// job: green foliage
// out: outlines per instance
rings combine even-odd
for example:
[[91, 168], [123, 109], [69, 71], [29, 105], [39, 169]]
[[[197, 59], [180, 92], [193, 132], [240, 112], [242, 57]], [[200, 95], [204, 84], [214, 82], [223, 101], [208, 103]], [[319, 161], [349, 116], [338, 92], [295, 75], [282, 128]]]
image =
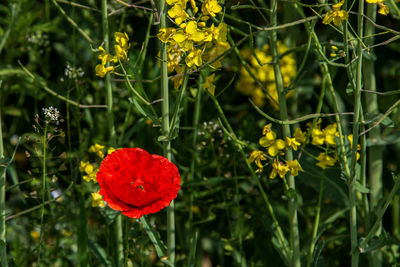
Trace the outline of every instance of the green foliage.
[[[400, 261], [400, 213], [399, 208], [400, 130], [399, 86], [400, 82], [399, 1], [385, 1], [390, 11], [387, 17], [376, 13], [376, 23], [370, 23], [373, 4], [364, 2], [362, 26], [358, 27], [359, 1], [348, 2], [340, 7], [349, 13], [349, 19], [340, 21], [339, 25], [322, 23], [324, 15], [332, 10], [333, 2], [295, 1], [217, 1], [223, 8], [197, 29], [204, 32], [213, 24], [227, 23], [226, 45], [217, 59], [209, 54], [217, 40], [194, 42], [194, 47], [203, 54], [201, 67], [183, 61], [190, 51], [180, 51], [177, 44], [173, 51], [181, 53], [181, 72], [169, 72], [169, 131], [165, 134], [161, 92], [162, 70], [161, 42], [158, 38], [159, 15], [153, 2], [140, 1], [133, 6], [121, 1], [109, 1], [107, 21], [109, 25], [110, 48], [113, 55], [114, 32], [126, 32], [131, 43], [126, 61], [113, 64], [115, 72], [109, 75], [112, 92], [112, 109], [107, 111], [107, 79], [96, 76], [95, 66], [100, 63], [98, 47], [103, 45], [102, 18], [100, 1], [88, 0], [81, 1], [47, 0], [43, 1], [7, 0], [0, 3], [0, 148], [0, 186], [5, 190], [0, 199], [4, 236], [0, 236], [0, 252], [6, 252], [9, 266], [118, 266], [116, 247], [122, 243], [124, 266], [174, 266], [168, 257], [166, 209], [137, 220], [125, 216], [122, 220], [122, 240], [117, 237], [114, 229], [120, 213], [108, 207], [93, 207], [91, 193], [99, 192], [98, 184], [84, 181], [80, 161], [89, 161], [97, 169], [103, 159], [88, 151], [94, 143], [112, 147], [110, 113], [115, 127], [115, 148], [140, 147], [154, 154], [162, 154], [167, 143], [171, 144], [172, 161], [178, 166], [182, 180], [182, 187], [175, 201], [176, 266], [296, 266], [296, 260], [305, 266], [393, 266]], [[282, 151], [285, 155], [270, 156], [259, 143], [263, 127], [270, 122], [279, 139], [292, 138], [296, 128], [301, 128], [308, 138], [295, 150], [286, 146]], [[297, 159], [303, 170], [296, 176], [269, 178], [275, 161], [284, 162]], [[320, 117], [323, 127], [337, 123], [334, 139], [335, 144], [311, 145]], [[264, 151], [263, 166], [256, 172], [256, 165], [247, 161], [254, 150]], [[334, 164], [324, 169], [316, 165], [323, 151], [334, 157]], [[50, 124], [42, 109], [52, 106], [60, 112], [60, 118]], [[215, 94], [205, 86], [206, 79], [214, 72]], [[294, 244], [296, 226], [299, 232], [299, 255]], [[171, 17], [167, 26], [180, 30]], [[188, 16], [193, 16], [194, 8], [187, 2]], [[356, 133], [355, 146], [346, 137]], [[173, 87], [180, 74], [183, 78], [177, 89]], [[196, 1], [200, 13], [204, 1]], [[283, 63], [293, 60], [295, 69]], [[362, 29], [364, 40], [358, 39]], [[280, 83], [275, 77], [282, 74]]]

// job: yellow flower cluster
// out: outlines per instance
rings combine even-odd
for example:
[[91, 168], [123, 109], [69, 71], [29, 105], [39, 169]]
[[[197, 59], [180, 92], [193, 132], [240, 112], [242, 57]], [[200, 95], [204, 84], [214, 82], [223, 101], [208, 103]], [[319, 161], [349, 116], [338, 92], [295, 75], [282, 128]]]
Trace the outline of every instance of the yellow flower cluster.
[[[84, 174], [82, 178], [86, 181], [88, 182], [93, 181], [93, 182], [97, 182], [96, 177], [96, 175], [99, 169], [98, 168], [96, 163], [92, 163], [88, 161], [82, 161], [81, 160], [79, 170]], [[92, 153], [96, 154], [97, 157], [102, 160], [105, 156], [104, 151], [105, 146], [98, 144], [94, 144], [89, 148], [89, 152]], [[116, 150], [115, 148], [111, 147], [107, 149], [107, 154], [109, 154]]]
[[96, 193], [91, 193], [92, 199], [92, 207], [97, 207], [104, 208], [106, 205], [102, 198], [102, 197], [98, 192]]
[[97, 182], [96, 177], [98, 170], [99, 169], [89, 162], [85, 161], [81, 161], [80, 163], [80, 167], [79, 168], [80, 172], [84, 173], [83, 178], [85, 181], [90, 182], [90, 181]]
[[[269, 159], [272, 164], [272, 170], [270, 174], [270, 178], [275, 178], [278, 174], [282, 178], [289, 172], [294, 176], [298, 176], [298, 171], [304, 171], [297, 160], [289, 161], [285, 161], [283, 158], [285, 151], [290, 148], [295, 152], [301, 144], [310, 143], [306, 139], [306, 133], [299, 128], [296, 128], [293, 134], [293, 137], [286, 137], [286, 140], [277, 138], [276, 132], [271, 129], [272, 125], [270, 124], [264, 126], [263, 131], [263, 137], [259, 138], [259, 143], [261, 146], [266, 148], [266, 153], [260, 150], [256, 150], [252, 152], [248, 160], [249, 163], [254, 162], [258, 168], [257, 172], [262, 171], [265, 165], [261, 162]], [[334, 166], [338, 159], [337, 150], [336, 148], [339, 137], [337, 123], [328, 124], [323, 130], [321, 127], [322, 120], [320, 118], [311, 129], [311, 123], [307, 123], [307, 130], [310, 134], [311, 140], [310, 144], [318, 147], [323, 150], [316, 158], [317, 160], [316, 166], [318, 166], [324, 170], [328, 167]], [[351, 134], [347, 136], [351, 149], [353, 143], [353, 135]], [[360, 155], [357, 151], [356, 159], [360, 159]], [[360, 146], [358, 143], [357, 150], [360, 150]]]
[[116, 44], [114, 45], [115, 55], [108, 54], [102, 46], [98, 48], [101, 52], [101, 54], [97, 57], [101, 60], [101, 64], [96, 65], [95, 69], [96, 73], [96, 75], [103, 78], [108, 72], [110, 72], [114, 71], [114, 66], [108, 65], [110, 63], [117, 63], [119, 59], [124, 60], [128, 59], [127, 58], [127, 52], [130, 47], [129, 38], [127, 34], [119, 32], [115, 32], [115, 36], [114, 34]]
[[[336, 139], [339, 135], [337, 129], [337, 123], [330, 124], [323, 129], [321, 129], [321, 124], [323, 120], [319, 119], [311, 130], [311, 144], [320, 147], [325, 150], [319, 154], [317, 158], [318, 161], [316, 165], [325, 170], [329, 166], [334, 166], [338, 158], [335, 147], [336, 147], [337, 143]], [[307, 125], [310, 126], [310, 123]]]
[[[216, 27], [213, 23], [207, 28], [207, 22], [211, 17], [215, 17], [217, 13], [222, 12], [222, 7], [218, 4], [217, 0], [205, 0], [202, 4], [200, 13], [195, 0], [190, 0], [190, 6], [187, 5], [188, 0], [167, 0], [167, 5], [173, 6], [168, 10], [168, 14], [174, 21], [177, 27], [171, 27], [161, 28], [157, 36], [160, 41], [167, 44], [167, 52], [168, 72], [174, 71], [178, 74], [182, 74], [185, 69], [185, 65], [190, 69], [194, 69], [211, 60], [228, 50], [231, 47], [227, 41], [227, 24], [221, 23]], [[178, 75], [173, 78], [175, 88], [179, 87], [183, 80], [183, 75]], [[217, 68], [221, 67], [221, 58], [211, 64], [212, 67]]]
[[271, 129], [272, 124], [266, 124], [263, 129], [263, 136], [259, 140], [259, 144], [267, 149], [267, 154], [266, 156], [263, 151], [257, 150], [253, 151], [250, 156], [248, 160], [249, 164], [254, 161], [258, 168], [258, 172], [262, 170], [264, 166], [261, 161], [267, 160], [267, 156], [268, 155], [272, 164], [272, 170], [269, 177], [272, 179], [279, 175], [282, 179], [289, 171], [293, 176], [297, 176], [299, 171], [303, 171], [302, 167], [297, 160], [287, 161], [283, 160], [284, 151], [290, 148], [296, 151], [302, 142], [306, 142], [305, 133], [302, 132], [300, 128], [295, 129], [294, 137], [286, 137], [286, 140], [281, 139], [277, 138], [276, 132]]
[[379, 7], [378, 13], [384, 15], [388, 15], [389, 13], [389, 8], [384, 4], [385, 0], [366, 0], [367, 3], [377, 4]]
[[325, 16], [323, 22], [325, 24], [330, 24], [333, 20], [333, 22], [335, 26], [339, 26], [340, 25], [342, 21], [347, 20], [349, 15], [347, 11], [343, 10], [341, 10], [342, 5], [344, 4], [344, 0], [342, 0], [342, 1], [332, 6], [332, 10], [328, 11]]
[[[311, 135], [312, 139], [311, 144], [320, 147], [325, 150], [319, 154], [317, 158], [318, 162], [315, 164], [325, 170], [329, 166], [334, 166], [338, 159], [338, 156], [336, 150], [337, 143], [339, 135], [337, 127], [337, 123], [330, 124], [323, 129], [321, 129], [321, 124], [322, 120], [319, 119], [311, 131]], [[351, 149], [353, 142], [353, 135], [351, 134], [347, 136], [350, 144]], [[357, 151], [357, 161], [360, 157], [360, 155]], [[360, 146], [358, 143], [357, 149], [360, 150]]]
[[[97, 163], [92, 163], [88, 161], [82, 161], [81, 160], [79, 169], [83, 176], [82, 178], [87, 182], [92, 182], [97, 183], [96, 175], [99, 170], [98, 165], [100, 165], [96, 162]], [[94, 154], [99, 158], [97, 159], [102, 160], [105, 156], [104, 152], [105, 146], [99, 144], [95, 144], [91, 146], [90, 145], [89, 152]], [[91, 193], [92, 201], [92, 207], [98, 207], [103, 208], [105, 207], [105, 203], [103, 200], [101, 195], [97, 192], [98, 193]], [[112, 152], [116, 150], [115, 148], [111, 147], [107, 149], [107, 154], [111, 154]]]
[[[275, 76], [272, 61], [272, 57], [269, 53], [269, 45], [264, 45], [263, 49], [254, 49], [254, 55], [250, 49], [245, 49], [241, 50], [242, 57], [249, 63], [248, 67], [256, 79], [261, 82], [264, 88], [266, 88], [267, 92], [257, 83], [249, 73], [244, 66], [241, 67], [238, 81], [235, 88], [241, 93], [250, 96], [255, 104], [260, 107], [264, 106], [266, 102], [265, 99], [268, 99], [271, 105], [277, 110], [278, 108], [278, 92], [276, 87]], [[287, 54], [279, 60], [284, 86], [288, 87], [296, 75], [296, 62], [293, 54]], [[282, 42], [278, 41], [278, 51], [280, 55], [288, 51], [287, 47]], [[285, 97], [289, 97], [293, 93], [288, 93]]]

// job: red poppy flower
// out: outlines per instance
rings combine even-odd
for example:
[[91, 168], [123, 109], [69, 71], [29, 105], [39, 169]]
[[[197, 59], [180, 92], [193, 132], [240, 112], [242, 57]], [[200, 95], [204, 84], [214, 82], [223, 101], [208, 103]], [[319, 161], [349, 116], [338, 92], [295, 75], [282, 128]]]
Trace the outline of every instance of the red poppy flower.
[[166, 158], [158, 155], [153, 155], [140, 148], [125, 148], [116, 150], [105, 157], [101, 164], [96, 178], [100, 186], [99, 192], [107, 203], [112, 209], [120, 211], [125, 215], [132, 218], [139, 218], [146, 214], [158, 212], [165, 207], [167, 207], [176, 196], [180, 188], [180, 176], [177, 167]]

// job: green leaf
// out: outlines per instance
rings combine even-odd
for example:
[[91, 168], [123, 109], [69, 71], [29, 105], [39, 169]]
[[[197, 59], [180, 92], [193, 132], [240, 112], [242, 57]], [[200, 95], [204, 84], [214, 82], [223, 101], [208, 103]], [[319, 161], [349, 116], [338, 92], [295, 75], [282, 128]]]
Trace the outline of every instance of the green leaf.
[[362, 185], [358, 182], [356, 181], [354, 185], [355, 185], [355, 189], [360, 192], [362, 193], [366, 193], [366, 194], [370, 193], [370, 190], [366, 187]]
[[348, 95], [352, 95], [354, 91], [354, 89], [351, 83], [349, 82], [346, 87], [346, 92]]
[[145, 117], [149, 119], [154, 123], [159, 123], [159, 119], [157, 118], [148, 111], [148, 109], [141, 106], [134, 97], [130, 97], [129, 99], [130, 103], [131, 103], [136, 107], [137, 111]]
[[193, 235], [192, 239], [191, 237], [190, 246], [188, 259], [188, 263], [187, 265], [188, 267], [192, 267], [195, 266], [195, 260], [197, 244], [198, 236], [198, 231], [196, 231]]
[[152, 228], [148, 222], [145, 216], [141, 216], [140, 220], [143, 226], [143, 228], [146, 232], [149, 238], [153, 244], [156, 250], [156, 252], [158, 256], [162, 262], [169, 266], [173, 266], [166, 258], [165, 260], [165, 256], [167, 249], [164, 243], [161, 241], [159, 233]]
[[89, 240], [88, 239], [88, 244], [90, 249], [92, 250], [94, 254], [102, 264], [104, 266], [114, 266], [110, 258], [102, 247], [100, 247], [100, 245], [93, 241]]
[[174, 139], [178, 136], [180, 123], [180, 118], [184, 109], [184, 105], [183, 105], [186, 94], [186, 89], [188, 77], [189, 76], [186, 71], [186, 68], [185, 71], [185, 75], [184, 73], [183, 83], [180, 89], [177, 101], [176, 101], [174, 110], [170, 125], [169, 134], [167, 138], [168, 142]]

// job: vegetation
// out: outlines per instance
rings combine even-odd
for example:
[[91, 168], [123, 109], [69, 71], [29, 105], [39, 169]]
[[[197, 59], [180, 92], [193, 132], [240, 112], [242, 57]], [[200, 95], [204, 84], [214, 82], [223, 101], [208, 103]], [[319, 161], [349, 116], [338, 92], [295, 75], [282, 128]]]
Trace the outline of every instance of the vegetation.
[[314, 266], [395, 266], [399, 263], [400, 227], [400, 112], [398, 96], [400, 92], [400, 4], [398, 0], [334, 1], [256, 1], [180, 0], [136, 1], [4, 0], [0, 5], [0, 255], [2, 266]]

